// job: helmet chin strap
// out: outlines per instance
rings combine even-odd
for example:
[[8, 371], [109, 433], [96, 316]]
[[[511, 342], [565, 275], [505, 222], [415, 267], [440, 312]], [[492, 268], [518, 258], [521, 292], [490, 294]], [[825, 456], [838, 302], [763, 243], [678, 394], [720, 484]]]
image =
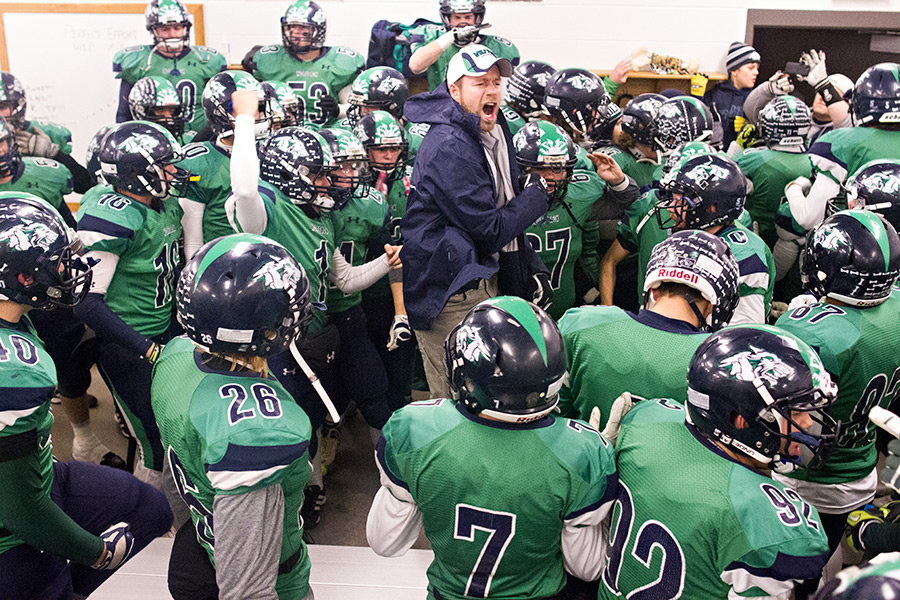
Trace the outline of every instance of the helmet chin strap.
[[695, 300], [691, 295], [686, 293], [684, 297], [693, 312], [697, 318], [699, 328], [704, 331], [711, 332], [709, 323], [697, 306]]

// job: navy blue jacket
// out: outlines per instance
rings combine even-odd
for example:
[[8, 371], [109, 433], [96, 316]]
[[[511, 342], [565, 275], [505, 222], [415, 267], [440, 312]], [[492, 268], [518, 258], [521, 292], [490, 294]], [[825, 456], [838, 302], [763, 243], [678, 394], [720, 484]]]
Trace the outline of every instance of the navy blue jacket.
[[735, 117], [744, 117], [743, 105], [753, 88], [737, 89], [729, 79], [716, 85], [706, 92], [703, 99], [716, 118], [720, 120], [723, 131], [723, 148], [727, 150], [730, 142], [735, 140], [737, 136], [734, 125]]
[[[430, 330], [432, 321], [440, 314], [450, 296], [498, 273], [501, 294], [524, 295], [532, 273], [548, 271], [525, 238], [524, 231], [547, 211], [547, 193], [535, 185], [521, 192], [511, 133], [501, 112], [497, 123], [504, 133], [510, 158], [511, 179], [516, 196], [502, 207], [497, 207], [499, 193], [492, 176], [480, 135], [480, 116], [465, 113], [449, 93], [445, 82], [431, 92], [410, 97], [405, 106], [405, 116], [412, 122], [426, 122], [432, 125], [418, 150], [412, 175], [406, 210], [401, 227], [404, 245], [401, 255], [403, 266], [404, 299], [411, 327], [417, 330]], [[515, 253], [504, 253], [500, 261], [494, 255], [516, 238], [519, 250]]]

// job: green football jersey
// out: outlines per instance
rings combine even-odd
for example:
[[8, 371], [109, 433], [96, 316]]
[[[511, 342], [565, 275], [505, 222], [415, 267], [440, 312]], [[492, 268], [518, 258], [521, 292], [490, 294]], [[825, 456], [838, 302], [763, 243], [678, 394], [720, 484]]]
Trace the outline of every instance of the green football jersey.
[[742, 299], [749, 296], [758, 295], [763, 296], [764, 315], [768, 315], [771, 307], [775, 278], [775, 269], [773, 256], [769, 248], [761, 238], [743, 224], [736, 222], [718, 231], [716, 235], [724, 240], [730, 248], [738, 264], [739, 270], [738, 282], [739, 286], [739, 294]]
[[71, 173], [59, 163], [51, 159], [32, 157], [22, 157], [21, 165], [18, 171], [8, 183], [0, 183], [0, 192], [14, 191], [31, 193], [45, 200], [58, 211], [64, 210], [69, 211], [68, 207], [64, 207], [66, 195], [73, 192], [73, 179]]
[[424, 529], [434, 551], [434, 559], [428, 569], [429, 599], [434, 598], [432, 587], [448, 600], [468, 598], [539, 598], [556, 595], [566, 582], [560, 539], [565, 521], [609, 505], [615, 490], [615, 465], [610, 445], [597, 431], [582, 422], [549, 416], [529, 424], [512, 425], [473, 417], [453, 401], [442, 399], [414, 402], [391, 415], [375, 453], [389, 484], [409, 491], [421, 513]]
[[685, 422], [686, 409], [669, 400], [641, 401], [624, 418], [615, 449], [620, 478], [619, 495], [612, 513], [606, 568], [599, 587], [600, 600], [634, 598], [639, 589], [645, 598], [721, 599], [787, 597], [797, 581], [819, 577], [830, 552], [817, 511], [795, 492], [728, 457]]
[[523, 127], [528, 123], [514, 110], [510, 106], [502, 105], [498, 108], [503, 114], [512, 135], [514, 135]]
[[749, 212], [752, 218], [758, 225], [758, 233], [770, 249], [778, 239], [775, 227], [776, 214], [784, 198], [784, 188], [791, 181], [799, 177], [811, 177], [812, 169], [812, 162], [807, 154], [786, 152], [762, 148], [754, 148], [738, 152], [733, 158], [744, 173], [753, 183], [753, 191], [747, 198], [745, 209]]
[[319, 99], [330, 94], [337, 102], [340, 91], [352, 83], [356, 77], [365, 67], [365, 57], [350, 48], [340, 46], [326, 47], [319, 57], [310, 61], [303, 61], [294, 57], [281, 45], [269, 45], [259, 49], [254, 56], [255, 69], [252, 74], [261, 81], [274, 80], [287, 83], [298, 98], [301, 124], [316, 130], [329, 126], [334, 119], [323, 113], [319, 105]]
[[639, 188], [651, 185], [654, 179], [654, 173], [658, 167], [658, 163], [648, 158], [644, 158], [638, 159], [630, 150], [622, 148], [618, 146], [614, 145], [603, 147], [597, 150], [613, 158], [625, 174], [629, 176], [635, 181]]
[[849, 174], [855, 173], [861, 166], [870, 161], [883, 158], [900, 159], [900, 131], [886, 131], [868, 127], [846, 127], [832, 130], [822, 135], [809, 149], [809, 154], [817, 174], [822, 173], [839, 183], [843, 183]]
[[[264, 181], [260, 181], [258, 191], [263, 200], [267, 216], [267, 224], [263, 235], [283, 245], [302, 266], [310, 283], [311, 291], [310, 300], [324, 305], [327, 298], [330, 266], [335, 248], [342, 238], [341, 221], [332, 218], [333, 211], [322, 211], [317, 217], [310, 217], [305, 210], [314, 215], [313, 207], [309, 206], [302, 207], [294, 203], [278, 189]], [[314, 310], [309, 329], [310, 333], [317, 332], [325, 326], [327, 319], [324, 310]], [[240, 232], [240, 224], [235, 220]]]
[[[375, 258], [366, 256], [370, 241], [386, 235], [390, 222], [388, 205], [383, 195], [372, 187], [365, 185], [359, 188], [351, 200], [343, 209], [334, 212], [333, 219], [343, 223], [339, 248], [342, 255], [351, 265], [356, 266], [364, 264], [367, 258]], [[328, 289], [327, 300], [328, 314], [346, 311], [360, 303], [362, 298], [362, 292], [346, 294], [332, 284]]]
[[685, 398], [687, 393], [687, 367], [696, 349], [709, 334], [702, 332], [693, 333], [670, 331], [655, 328], [640, 322], [621, 308], [612, 306], [574, 308], [568, 311], [559, 322], [565, 345], [568, 363], [568, 385], [562, 388], [560, 396], [560, 409], [564, 415], [587, 420], [596, 405], [601, 411], [601, 428], [605, 425], [613, 402], [624, 391], [647, 398]]
[[555, 319], [559, 319], [565, 311], [574, 306], [576, 298], [574, 272], [576, 260], [581, 256], [583, 247], [583, 234], [590, 218], [592, 205], [604, 194], [605, 184], [594, 172], [577, 170], [573, 174], [565, 200], [526, 229], [526, 236], [532, 247], [538, 254], [550, 272], [550, 281], [553, 292], [552, 302], [546, 311]]
[[663, 227], [658, 223], [656, 205], [659, 200], [655, 187], [644, 194], [627, 208], [624, 215], [617, 226], [617, 239], [623, 248], [638, 255], [637, 278], [637, 291], [638, 304], [643, 304], [642, 299], [644, 294], [643, 289], [647, 266], [654, 246], [668, 237], [674, 224], [668, 211], [659, 211]]
[[185, 126], [186, 130], [199, 131], [206, 123], [206, 117], [201, 104], [202, 94], [207, 83], [214, 75], [225, 70], [227, 66], [225, 57], [212, 48], [201, 46], [189, 46], [185, 55], [176, 59], [162, 56], [152, 45], [142, 45], [122, 49], [116, 53], [113, 59], [113, 71], [118, 79], [122, 79], [133, 85], [140, 79], [147, 76], [157, 76], [165, 78], [173, 84], [183, 101]]
[[191, 179], [184, 191], [184, 197], [204, 205], [202, 225], [204, 243], [221, 236], [232, 234], [234, 230], [228, 220], [225, 209], [225, 203], [231, 191], [230, 162], [230, 148], [211, 141], [205, 141], [191, 144], [184, 148], [184, 159], [177, 165], [191, 172]]
[[[515, 68], [519, 63], [520, 55], [516, 46], [507, 39], [497, 36], [481, 34], [477, 43], [487, 47], [499, 58], [504, 58], [510, 61]], [[436, 87], [446, 80], [448, 67], [450, 60], [461, 49], [454, 44], [444, 51], [439, 57], [426, 71], [428, 82], [429, 91], [433, 91]], [[443, 25], [430, 23], [422, 26], [424, 38], [423, 42], [411, 44], [410, 50], [413, 54], [418, 49], [436, 40], [443, 35], [446, 31]], [[409, 33], [414, 33], [415, 29]]]
[[215, 524], [214, 518], [214, 497], [244, 494], [270, 486], [280, 485], [284, 495], [284, 508], [280, 564], [293, 559], [297, 564], [287, 573], [278, 575], [276, 586], [279, 598], [304, 598], [308, 592], [310, 562], [303, 536], [303, 522], [299, 512], [304, 498], [303, 490], [311, 475], [308, 450], [312, 430], [308, 417], [276, 379], [245, 371], [216, 370], [204, 362], [199, 352], [185, 335], [173, 339], [167, 344], [154, 368], [151, 392], [152, 407], [159, 425], [163, 446], [170, 461], [177, 490], [189, 509], [198, 540], [214, 565]]
[[[8, 444], [10, 454], [21, 451], [22, 442], [16, 440], [26, 433], [33, 430], [37, 432], [39, 472], [34, 475], [39, 481], [47, 502], [51, 502], [50, 493], [53, 480], [53, 460], [50, 436], [53, 419], [50, 400], [56, 392], [57, 378], [55, 365], [27, 316], [15, 324], [0, 320], [0, 446], [4, 455]], [[0, 521], [0, 554], [26, 542], [7, 531]]]
[[893, 293], [883, 304], [874, 307], [862, 308], [824, 304], [800, 307], [779, 317], [776, 325], [798, 336], [816, 349], [826, 368], [838, 384], [838, 396], [826, 412], [842, 422], [841, 433], [836, 446], [823, 469], [816, 471], [802, 470], [791, 473], [790, 477], [825, 484], [851, 482], [869, 475], [877, 462], [875, 443], [876, 426], [867, 419], [871, 408], [876, 405], [887, 408], [896, 395], [900, 372], [900, 297]]
[[[388, 205], [389, 219], [387, 226], [391, 245], [402, 245], [401, 224], [406, 211], [406, 206], [413, 166], [408, 164], [404, 169], [404, 176], [396, 179], [389, 188], [386, 199]], [[363, 298], [382, 298], [391, 294], [389, 277], [387, 275], [362, 292]]]
[[596, 169], [590, 159], [589, 159], [587, 150], [576, 143], [575, 147], [576, 151], [576, 163], [574, 167], [575, 170], [580, 170], [596, 172]]
[[26, 131], [34, 133], [36, 127], [49, 136], [51, 141], [59, 146], [59, 149], [65, 154], [71, 154], [72, 150], [72, 144], [71, 131], [67, 128], [61, 125], [55, 123], [35, 120], [27, 121]]
[[108, 185], [96, 185], [83, 196], [77, 216], [79, 236], [87, 251], [109, 252], [118, 256], [115, 273], [105, 295], [105, 302], [125, 323], [144, 336], [153, 337], [162, 333], [168, 328], [173, 312], [175, 276], [182, 261], [182, 211], [177, 198], [167, 198], [158, 211], [145, 204], [116, 192]]
[[406, 137], [409, 145], [408, 154], [408, 164], [412, 166], [421, 143], [431, 126], [429, 123], [417, 123], [411, 122], [406, 125]]

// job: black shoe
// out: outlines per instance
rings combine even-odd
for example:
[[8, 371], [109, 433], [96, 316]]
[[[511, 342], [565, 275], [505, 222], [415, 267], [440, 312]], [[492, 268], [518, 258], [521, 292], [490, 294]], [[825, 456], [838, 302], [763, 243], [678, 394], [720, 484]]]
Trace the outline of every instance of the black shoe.
[[318, 524], [320, 519], [322, 507], [325, 503], [326, 499], [324, 488], [317, 485], [310, 485], [305, 488], [304, 493], [304, 501], [300, 511], [304, 526], [304, 530], [313, 530]]
[[124, 460], [112, 451], [110, 451], [104, 455], [99, 464], [105, 466], [131, 472]]

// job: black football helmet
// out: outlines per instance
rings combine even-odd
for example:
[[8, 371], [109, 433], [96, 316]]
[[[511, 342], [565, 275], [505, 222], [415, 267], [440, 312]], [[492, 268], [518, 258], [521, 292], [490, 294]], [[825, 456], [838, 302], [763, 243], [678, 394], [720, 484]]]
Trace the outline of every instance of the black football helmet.
[[826, 582], [817, 592], [813, 600], [897, 600], [900, 596], [900, 553], [894, 552], [884, 552], [858, 566], [850, 566], [837, 573], [834, 578]]
[[527, 61], [517, 65], [504, 90], [504, 99], [506, 103], [510, 107], [526, 120], [537, 119], [541, 114], [545, 88], [556, 69], [544, 62], [538, 61]]
[[576, 142], [586, 137], [595, 126], [607, 118], [608, 112], [609, 97], [601, 79], [590, 71], [578, 68], [568, 68], [556, 72], [546, 84], [542, 111], [570, 134]]
[[[327, 32], [327, 21], [325, 13], [317, 3], [311, 0], [295, 0], [288, 8], [281, 20], [282, 40], [285, 48], [292, 54], [303, 54], [316, 49], [320, 49], [324, 46]], [[313, 34], [307, 43], [296, 43], [290, 36], [289, 29], [290, 25], [300, 25], [312, 28]]]
[[403, 116], [403, 107], [409, 96], [409, 88], [406, 80], [400, 72], [391, 67], [380, 66], [369, 69], [358, 75], [351, 86], [351, 92], [348, 100], [347, 117], [354, 126], [362, 116], [362, 108], [366, 108], [386, 111], [399, 121]]
[[554, 320], [537, 306], [518, 297], [500, 296], [477, 304], [450, 333], [445, 342], [445, 367], [453, 400], [461, 403], [472, 414], [488, 416], [510, 423], [529, 423], [545, 416], [557, 406], [559, 391], [566, 376], [566, 355], [562, 336]]
[[[839, 433], [839, 424], [822, 411], [834, 401], [838, 390], [817, 354], [806, 342], [778, 328], [761, 325], [738, 325], [711, 334], [696, 350], [688, 367], [687, 421], [707, 436], [743, 455], [767, 465], [779, 472], [789, 472], [800, 466], [816, 469], [825, 463]], [[801, 427], [792, 416], [792, 411], [808, 412], [814, 423], [808, 428]], [[800, 444], [801, 457], [794, 457], [785, 451], [786, 444]], [[734, 421], [741, 415], [749, 426], [740, 429]], [[784, 433], [784, 423], [790, 424], [795, 431]]]
[[17, 174], [22, 166], [22, 161], [15, 135], [15, 131], [9, 123], [0, 116], [0, 145], [6, 142], [6, 151], [0, 154], [0, 177], [4, 177], [13, 176]]
[[900, 226], [900, 161], [892, 159], [881, 159], [867, 162], [845, 181], [844, 186], [849, 207], [870, 210], [882, 216], [896, 228]]
[[645, 93], [635, 97], [627, 103], [623, 112], [621, 127], [622, 131], [631, 137], [635, 142], [649, 146], [653, 145], [652, 123], [661, 105], [667, 101], [667, 97], [654, 93]]
[[233, 115], [232, 94], [238, 90], [253, 90], [257, 92], [259, 100], [258, 116], [255, 128], [255, 138], [259, 139], [269, 134], [271, 127], [271, 117], [264, 90], [257, 80], [248, 73], [241, 71], [223, 71], [213, 76], [206, 84], [201, 99], [201, 103], [208, 122], [214, 134], [219, 137], [228, 137], [234, 134], [235, 119]]
[[712, 142], [713, 134], [713, 120], [712, 115], [708, 108], [701, 100], [687, 96], [677, 96], [666, 101], [660, 105], [651, 124], [651, 131], [655, 147], [665, 156], [685, 142], [698, 141]]
[[204, 351], [223, 355], [238, 353], [267, 356], [284, 351], [293, 340], [303, 335], [312, 315], [313, 308], [310, 299], [310, 285], [302, 267], [283, 246], [263, 236], [248, 234], [233, 234], [212, 240], [199, 249], [184, 268], [176, 289], [177, 318], [190, 339]]
[[681, 144], [674, 150], [666, 156], [662, 166], [662, 175], [661, 180], [672, 172], [677, 169], [681, 162], [689, 157], [717, 153], [717, 151], [709, 144], [705, 142], [686, 142]]
[[0, 74], [0, 107], [7, 107], [10, 111], [9, 116], [5, 117], [9, 124], [18, 129], [23, 128], [25, 124], [25, 114], [27, 106], [25, 91], [21, 81], [12, 74], [3, 70]]
[[[276, 130], [285, 127], [298, 125], [302, 119], [299, 100], [292, 90], [286, 83], [279, 81], [264, 81], [260, 83], [267, 101], [271, 104], [269, 110], [272, 117], [272, 129]], [[280, 107], [281, 113], [277, 112]]]
[[340, 210], [348, 204], [359, 187], [371, 179], [368, 167], [368, 160], [366, 151], [353, 133], [349, 130], [338, 128], [326, 128], [317, 132], [327, 143], [336, 166], [329, 176], [332, 185], [329, 192], [335, 203], [334, 208]]
[[185, 127], [184, 112], [184, 105], [173, 84], [166, 78], [154, 76], [148, 76], [138, 80], [132, 88], [128, 98], [128, 103], [133, 119], [147, 121], [159, 124], [171, 132], [177, 138], [183, 135]]
[[900, 123], [900, 66], [896, 63], [881, 63], [870, 67], [862, 74], [855, 84], [850, 95], [850, 104], [854, 125], [859, 126], [877, 123], [894, 124]]
[[109, 131], [115, 127], [113, 124], [102, 128], [96, 133], [89, 143], [87, 148], [85, 165], [92, 179], [96, 183], [104, 183], [98, 152], [104, 137]]
[[870, 211], [856, 209], [838, 212], [828, 218], [807, 236], [806, 245], [800, 256], [800, 273], [803, 287], [820, 299], [827, 297], [858, 307], [874, 306], [883, 303], [891, 294], [891, 289], [900, 274], [900, 240], [894, 227], [880, 216]]
[[[179, 0], [151, 0], [145, 11], [146, 29], [152, 34], [155, 45], [164, 47], [170, 51], [179, 51], [189, 44], [191, 24], [188, 11]], [[163, 38], [157, 34], [156, 29], [163, 25], [172, 25], [179, 24], [184, 26], [184, 33], [181, 37], [169, 38]]]
[[260, 177], [283, 192], [293, 203], [300, 205], [312, 205], [324, 209], [334, 208], [335, 202], [331, 195], [332, 187], [330, 181], [325, 185], [316, 184], [316, 180], [321, 176], [329, 176], [335, 167], [335, 162], [331, 154], [328, 142], [318, 133], [302, 127], [288, 127], [280, 130], [265, 140], [260, 147]]
[[790, 95], [782, 95], [771, 100], [760, 112], [758, 118], [759, 129], [768, 146], [786, 146], [799, 148], [804, 152], [806, 148], [806, 138], [812, 122], [811, 112], [809, 108], [802, 100]]
[[402, 175], [407, 159], [409, 148], [404, 129], [398, 120], [386, 111], [375, 111], [362, 117], [352, 131], [360, 141], [367, 152], [374, 150], [395, 148], [399, 150], [399, 158], [393, 163], [378, 162], [372, 159], [372, 155], [368, 153], [369, 166], [375, 173], [386, 173], [391, 181]]
[[[55, 306], [71, 307], [79, 303], [89, 291], [92, 276], [91, 267], [77, 254], [81, 244], [76, 233], [68, 228], [54, 208], [36, 196], [21, 192], [2, 192], [0, 196], [0, 262], [4, 265], [0, 272], [0, 297], [18, 303], [45, 310], [51, 309]], [[27, 284], [20, 281], [21, 274], [34, 280]]]
[[[665, 211], [672, 210], [677, 229], [703, 229], [731, 223], [742, 213], [748, 189], [746, 177], [735, 162], [723, 154], [701, 154], [685, 159], [661, 181], [658, 194], [657, 215], [661, 228]], [[677, 200], [673, 194], [682, 194]]]
[[664, 282], [680, 283], [698, 290], [713, 307], [711, 314], [704, 319], [690, 297], [686, 297], [704, 329], [711, 332], [719, 330], [729, 322], [740, 299], [738, 284], [739, 270], [737, 262], [727, 243], [715, 236], [701, 230], [677, 231], [653, 248], [648, 264], [644, 286], [645, 302], [648, 309], [653, 308], [654, 303], [650, 292]]
[[570, 137], [562, 128], [547, 121], [533, 121], [522, 127], [512, 139], [516, 152], [516, 160], [519, 166], [520, 179], [523, 186], [532, 168], [549, 168], [556, 172], [565, 172], [565, 178], [558, 181], [547, 180], [547, 188], [552, 207], [557, 206], [566, 196], [576, 161], [576, 148]]
[[159, 125], [144, 121], [128, 121], [114, 126], [103, 138], [97, 154], [103, 179], [114, 188], [159, 200], [179, 195], [189, 178], [189, 172], [174, 165], [183, 158], [180, 146], [170, 132]]

